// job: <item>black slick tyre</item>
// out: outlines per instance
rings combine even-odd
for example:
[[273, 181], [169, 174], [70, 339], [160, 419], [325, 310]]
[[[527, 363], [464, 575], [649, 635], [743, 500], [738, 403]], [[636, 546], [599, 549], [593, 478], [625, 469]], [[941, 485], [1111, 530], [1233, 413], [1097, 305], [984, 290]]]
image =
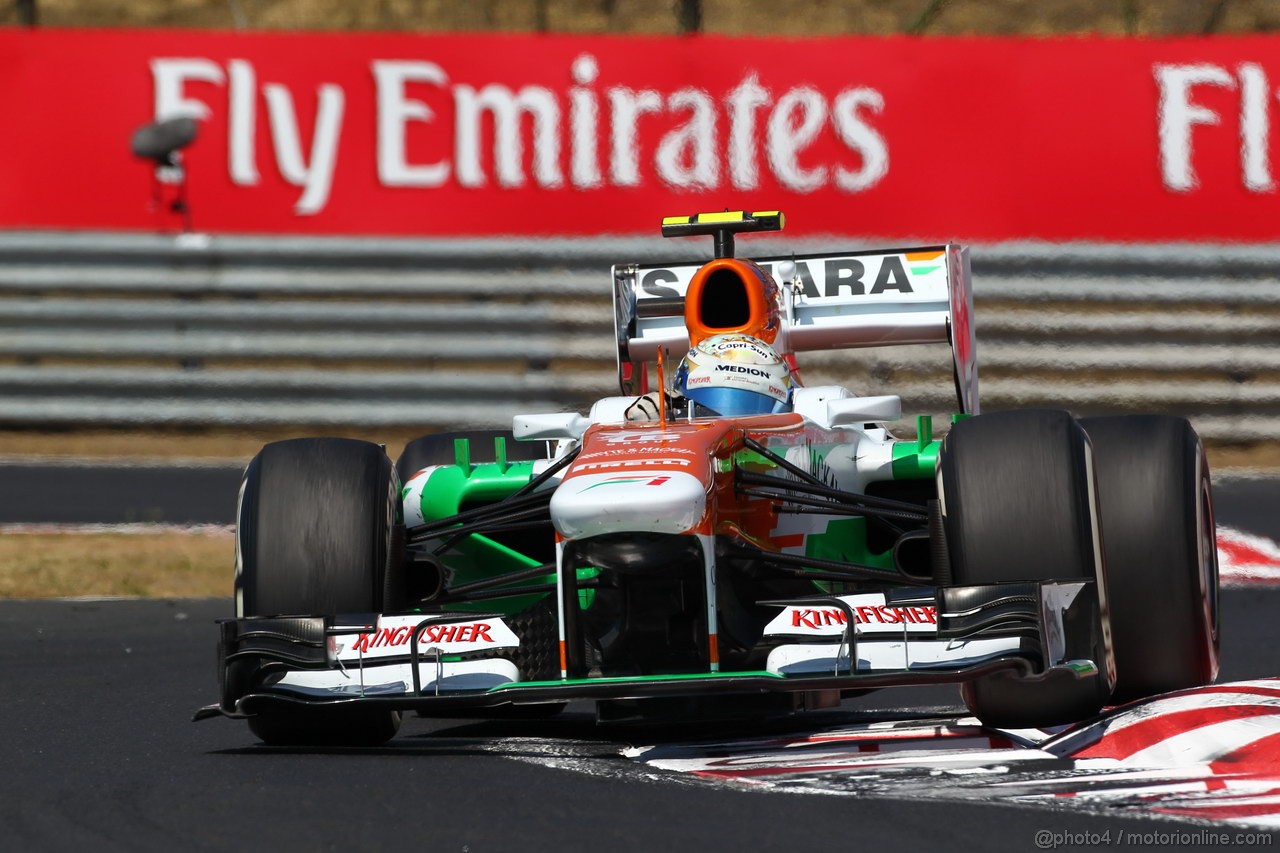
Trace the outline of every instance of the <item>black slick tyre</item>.
[[1187, 420], [1159, 414], [1081, 419], [1093, 445], [1109, 584], [1109, 599], [1117, 672], [1114, 701], [1122, 702], [1211, 683], [1218, 673], [1219, 649], [1218, 569], [1210, 474], [1201, 441]]
[[[1021, 410], [983, 415], [957, 422], [943, 443], [939, 464], [939, 491], [953, 584], [962, 586], [1024, 581], [1091, 579], [1105, 587], [1105, 574], [1096, 543], [1096, 499], [1089, 479], [1090, 450], [1085, 433], [1067, 413], [1050, 410]], [[999, 672], [965, 684], [961, 692], [971, 712], [987, 725], [1016, 728], [1070, 723], [1096, 714], [1110, 698], [1111, 671], [1105, 616], [1090, 629], [1099, 675], [1083, 678], [1067, 677], [1039, 682]]]
[[[331, 615], [341, 613], [376, 613], [396, 609], [399, 587], [400, 544], [398, 518], [399, 484], [392, 464], [380, 447], [367, 442], [333, 438], [285, 440], [266, 445], [249, 464], [243, 479], [237, 515], [236, 616]], [[374, 745], [390, 739], [398, 729], [400, 713], [378, 709], [321, 708], [265, 712], [249, 720], [252, 732], [270, 745], [324, 744]], [[255, 661], [234, 662], [228, 676], [241, 692], [253, 689]]]

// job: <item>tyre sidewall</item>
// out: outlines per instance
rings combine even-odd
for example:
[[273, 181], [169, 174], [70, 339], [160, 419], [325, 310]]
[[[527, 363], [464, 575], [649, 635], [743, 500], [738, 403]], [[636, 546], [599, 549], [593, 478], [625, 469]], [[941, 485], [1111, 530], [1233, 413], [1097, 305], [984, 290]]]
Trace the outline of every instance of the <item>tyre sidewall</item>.
[[1084, 419], [1080, 423], [1090, 434], [1098, 464], [1098, 481], [1118, 673], [1115, 701], [1126, 701], [1210, 683], [1217, 675], [1219, 649], [1217, 567], [1210, 474], [1201, 442], [1186, 419], [1157, 414]]
[[378, 445], [346, 439], [297, 439], [267, 444], [246, 469], [238, 511], [236, 593], [238, 614], [246, 616], [380, 612], [383, 608], [398, 511], [398, 481], [390, 461]]

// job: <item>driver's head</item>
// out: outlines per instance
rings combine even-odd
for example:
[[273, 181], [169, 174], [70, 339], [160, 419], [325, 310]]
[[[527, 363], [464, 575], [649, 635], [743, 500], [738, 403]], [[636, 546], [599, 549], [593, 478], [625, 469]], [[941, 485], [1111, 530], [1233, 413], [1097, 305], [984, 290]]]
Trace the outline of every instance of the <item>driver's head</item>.
[[691, 349], [681, 362], [674, 377], [674, 391], [696, 404], [694, 414], [731, 416], [791, 412], [792, 377], [789, 368], [769, 344], [757, 338], [742, 334], [721, 334], [704, 339]]

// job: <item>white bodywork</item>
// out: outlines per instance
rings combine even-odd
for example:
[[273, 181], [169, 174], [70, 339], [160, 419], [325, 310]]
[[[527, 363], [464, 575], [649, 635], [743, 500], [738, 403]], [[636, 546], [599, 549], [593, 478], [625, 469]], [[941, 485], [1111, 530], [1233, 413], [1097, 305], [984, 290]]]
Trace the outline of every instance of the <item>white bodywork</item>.
[[[413, 695], [412, 664], [386, 664], [344, 670], [292, 670], [273, 686], [273, 690], [286, 691], [317, 698]], [[420, 683], [425, 693], [474, 692], [520, 681], [518, 668], [510, 661], [498, 659], [437, 663], [433, 660], [419, 664]]]
[[517, 648], [521, 641], [500, 617], [440, 620], [418, 615], [380, 616], [376, 626], [353, 626], [350, 633], [334, 633], [329, 640], [329, 657], [335, 668], [323, 670], [292, 670], [272, 687], [310, 697], [381, 696], [413, 695], [412, 635], [417, 632], [418, 670], [419, 683], [425, 692], [441, 694], [489, 689], [521, 680], [516, 664], [496, 657], [479, 660], [444, 660], [446, 656]]
[[[886, 605], [884, 594], [876, 592], [842, 596], [828, 601], [785, 606], [764, 629], [764, 637], [794, 638], [798, 641], [773, 648], [767, 659], [767, 670], [781, 675], [889, 671], [970, 665], [1020, 650], [1020, 641], [1015, 637], [963, 641], [936, 638], [938, 614], [934, 605]], [[1084, 585], [1077, 582], [1041, 584], [1041, 605], [1042, 643], [1051, 664], [1062, 663], [1065, 651], [1063, 617]], [[831, 642], [814, 642], [827, 637]]]
[[691, 530], [702, 518], [706, 505], [706, 489], [696, 477], [678, 472], [666, 472], [655, 474], [631, 474], [624, 468], [604, 473], [579, 475], [556, 490], [550, 505], [551, 518], [558, 532], [567, 539], [579, 539], [617, 531], [683, 534]]

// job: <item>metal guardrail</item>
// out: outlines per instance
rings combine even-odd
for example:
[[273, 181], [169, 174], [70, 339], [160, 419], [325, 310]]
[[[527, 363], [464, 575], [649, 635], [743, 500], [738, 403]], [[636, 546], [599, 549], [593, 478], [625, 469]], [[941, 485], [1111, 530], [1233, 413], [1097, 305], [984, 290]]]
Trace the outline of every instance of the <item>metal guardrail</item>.
[[[502, 425], [516, 412], [580, 408], [615, 389], [609, 264], [695, 257], [700, 245], [636, 239], [526, 241], [272, 238], [0, 232], [0, 426], [161, 425], [422, 426]], [[975, 307], [984, 408], [1051, 405], [1083, 414], [1160, 410], [1188, 415], [1209, 439], [1255, 441], [1280, 435], [1280, 247], [1017, 245], [974, 247]], [[801, 362], [808, 383], [843, 383], [862, 393], [902, 393], [905, 411], [944, 413], [952, 407], [946, 347], [901, 347], [810, 355]], [[763, 254], [900, 243], [835, 238], [818, 241], [753, 240], [751, 248]]]

